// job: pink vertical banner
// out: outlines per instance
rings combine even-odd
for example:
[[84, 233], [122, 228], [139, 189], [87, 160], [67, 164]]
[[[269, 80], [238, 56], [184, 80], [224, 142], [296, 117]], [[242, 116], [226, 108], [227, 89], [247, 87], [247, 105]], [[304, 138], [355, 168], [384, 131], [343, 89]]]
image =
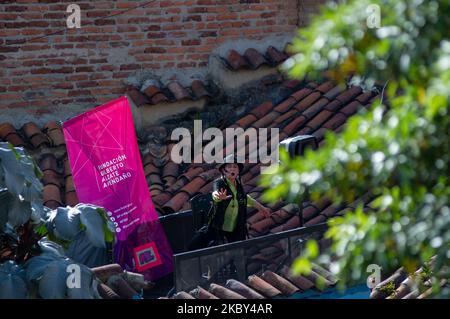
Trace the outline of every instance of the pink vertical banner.
[[145, 177], [137, 142], [132, 116], [127, 98], [121, 97], [89, 111], [65, 122], [63, 127], [74, 184], [80, 202], [98, 205], [107, 209], [116, 229], [116, 241], [113, 248], [115, 261], [121, 265], [127, 270], [142, 273], [147, 280], [155, 280], [173, 271], [172, 251], [152, 202]]

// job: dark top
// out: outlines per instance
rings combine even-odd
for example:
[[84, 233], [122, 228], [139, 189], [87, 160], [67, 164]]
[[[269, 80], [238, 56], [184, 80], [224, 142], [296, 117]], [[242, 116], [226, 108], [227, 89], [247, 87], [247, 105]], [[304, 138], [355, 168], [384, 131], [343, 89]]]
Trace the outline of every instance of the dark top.
[[[246, 222], [247, 216], [247, 195], [244, 190], [238, 178], [236, 181], [236, 194], [238, 205], [238, 213], [235, 230], [233, 231], [238, 233], [240, 238], [245, 239], [247, 234]], [[224, 221], [225, 212], [232, 198], [217, 202], [213, 202], [212, 214], [210, 216], [209, 221], [209, 225], [213, 228], [221, 231]], [[213, 191], [217, 191], [221, 189], [225, 189], [229, 195], [235, 196], [234, 195], [224, 177], [220, 177], [214, 181], [213, 187]]]

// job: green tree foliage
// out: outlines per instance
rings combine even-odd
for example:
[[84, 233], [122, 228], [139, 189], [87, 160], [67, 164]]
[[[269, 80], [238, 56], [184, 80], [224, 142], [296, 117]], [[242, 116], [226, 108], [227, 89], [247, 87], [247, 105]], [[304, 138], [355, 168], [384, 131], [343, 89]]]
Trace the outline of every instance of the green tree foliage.
[[[317, 151], [308, 151], [303, 158], [289, 159], [286, 155], [282, 158], [286, 165], [282, 165], [271, 175], [265, 175], [262, 184], [269, 187], [264, 196], [269, 200], [285, 197], [300, 201], [307, 187], [313, 199], [327, 197], [337, 204], [350, 203], [366, 194], [375, 197], [370, 211], [366, 212], [360, 207], [344, 216], [330, 219], [326, 237], [333, 241], [329, 251], [316, 257], [316, 245], [306, 246], [307, 253], [294, 264], [294, 270], [308, 273], [311, 258], [331, 263], [331, 270], [339, 276], [343, 284], [365, 280], [367, 265], [380, 264], [384, 274], [390, 274], [400, 267], [411, 273], [436, 256], [431, 270], [435, 292], [441, 296], [450, 295], [449, 288], [440, 289], [440, 280], [449, 278], [450, 240], [449, 130], [450, 82], [450, 2], [446, 0], [356, 0], [324, 7], [321, 14], [315, 18], [310, 26], [300, 30], [293, 44], [295, 55], [283, 65], [292, 77], [320, 77], [324, 72], [338, 81], [344, 81], [353, 75], [352, 82], [369, 89], [378, 84], [385, 88], [383, 100], [374, 101], [369, 111], [363, 111], [349, 120], [344, 131], [337, 135], [328, 132], [325, 145]], [[380, 9], [380, 27], [371, 29], [370, 21], [373, 5]]]

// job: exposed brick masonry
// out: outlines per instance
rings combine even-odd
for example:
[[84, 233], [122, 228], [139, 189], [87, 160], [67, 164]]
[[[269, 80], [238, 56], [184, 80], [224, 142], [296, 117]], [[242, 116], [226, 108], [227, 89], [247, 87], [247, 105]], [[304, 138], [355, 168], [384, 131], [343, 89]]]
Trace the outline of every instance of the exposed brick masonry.
[[[204, 68], [207, 64], [210, 53], [223, 42], [238, 38], [259, 39], [269, 35], [280, 35], [293, 32], [297, 26], [305, 24], [307, 15], [312, 12], [320, 1], [296, 0], [158, 0], [149, 6], [102, 20], [95, 20], [139, 6], [149, 1], [80, 1], [22, 0], [18, 1], [0, 1], [0, 108], [25, 109], [30, 113], [38, 115], [48, 114], [56, 108], [91, 107], [117, 97], [125, 91], [123, 80], [138, 70], [157, 70], [179, 68]], [[81, 8], [81, 29], [68, 29], [62, 33], [30, 41], [29, 40], [66, 28], [67, 5], [71, 3], [77, 3]]]

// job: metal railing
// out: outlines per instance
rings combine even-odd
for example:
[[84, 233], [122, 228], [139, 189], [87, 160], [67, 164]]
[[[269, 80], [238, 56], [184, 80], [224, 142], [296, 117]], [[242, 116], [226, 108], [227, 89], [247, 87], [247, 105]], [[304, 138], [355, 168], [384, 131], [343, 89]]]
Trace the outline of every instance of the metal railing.
[[295, 257], [300, 254], [305, 241], [310, 238], [321, 238], [327, 227], [326, 223], [323, 223], [308, 227], [303, 227], [274, 234], [267, 235], [243, 241], [216, 246], [178, 254], [174, 254], [174, 283], [177, 291], [188, 291], [198, 286], [206, 286], [210, 283], [224, 283], [229, 279], [235, 279], [241, 281], [246, 281], [248, 276], [260, 273], [268, 269], [276, 272], [284, 266], [289, 266]]
[[159, 219], [165, 231], [174, 253], [180, 253], [188, 250], [188, 245], [197, 230], [201, 228], [206, 222], [208, 212], [212, 203], [211, 194], [199, 194], [190, 199], [192, 209], [168, 215], [162, 216]]

